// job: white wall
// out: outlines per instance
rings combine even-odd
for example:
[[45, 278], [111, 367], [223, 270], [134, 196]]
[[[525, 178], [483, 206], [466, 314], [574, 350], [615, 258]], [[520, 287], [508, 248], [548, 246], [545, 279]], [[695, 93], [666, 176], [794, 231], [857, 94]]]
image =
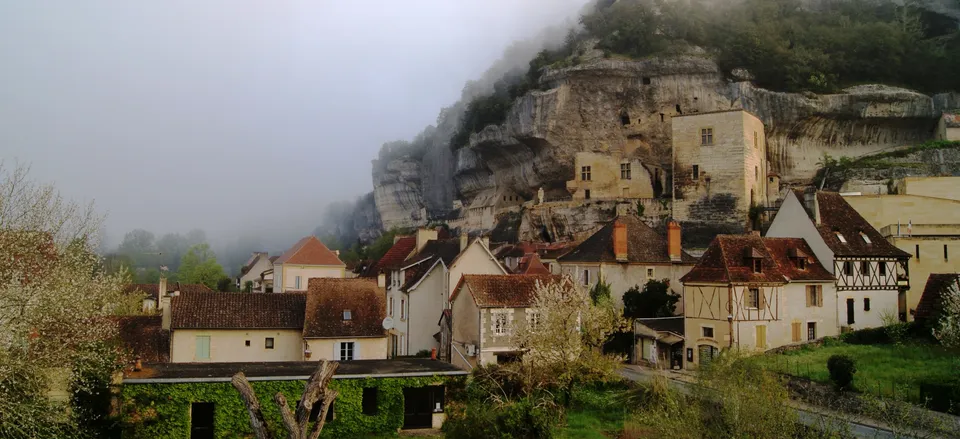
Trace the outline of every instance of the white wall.
[[[282, 278], [282, 287], [277, 288], [277, 285], [281, 285], [279, 281], [275, 283], [274, 292], [297, 291], [306, 291], [308, 287], [308, 279], [313, 278], [344, 278], [344, 274], [345, 268], [341, 266], [309, 266], [299, 265], [281, 264], [283, 273]], [[300, 275], [300, 287], [296, 288], [296, 277]]]
[[[623, 307], [623, 294], [631, 288], [638, 285], [641, 289], [648, 280], [647, 269], [653, 269], [654, 273], [651, 279], [658, 280], [669, 279], [671, 290], [678, 295], [682, 295], [682, 286], [679, 279], [693, 268], [693, 264], [619, 264], [611, 263], [595, 264], [583, 263], [579, 264], [573, 263], [565, 263], [561, 265], [562, 273], [572, 275], [581, 286], [583, 282], [583, 272], [586, 270], [590, 271], [590, 287], [597, 284], [598, 276], [611, 285], [611, 294], [617, 306]], [[676, 311], [678, 315], [682, 313], [682, 302], [678, 302]]]
[[327, 360], [331, 361], [335, 361], [335, 350], [340, 342], [354, 342], [354, 360], [387, 359], [387, 345], [388, 347], [387, 337], [371, 337], [369, 338], [318, 339], [307, 339], [306, 343], [312, 354], [309, 361]]
[[803, 238], [811, 248], [817, 258], [828, 272], [834, 274], [834, 254], [826, 244], [806, 212], [800, 199], [792, 191], [788, 191], [782, 204], [765, 236], [770, 237]]
[[[171, 362], [261, 362], [284, 361], [303, 361], [303, 342], [301, 330], [244, 330], [209, 330], [179, 329], [172, 331], [171, 340]], [[196, 359], [196, 336], [210, 336], [210, 359], [204, 360]], [[268, 336], [274, 338], [274, 349], [265, 349], [265, 340]], [[250, 347], [245, 344], [246, 340], [250, 340]]]
[[497, 275], [506, 273], [496, 260], [489, 253], [484, 247], [480, 240], [474, 240], [457, 258], [449, 268], [449, 280], [447, 288], [447, 299], [453, 291], [464, 274], [492, 274]]
[[[883, 318], [886, 313], [896, 318], [899, 309], [898, 298], [899, 292], [887, 290], [885, 291], [869, 290], [867, 291], [838, 291], [838, 313], [840, 326], [848, 326], [855, 330], [883, 326]], [[847, 299], [854, 299], [854, 314], [855, 324], [848, 325], [847, 315]], [[864, 298], [870, 298], [870, 311], [864, 311]]]
[[272, 268], [273, 264], [269, 261], [269, 257], [265, 255], [266, 256], [260, 256], [255, 263], [247, 273], [240, 277], [240, 286], [241, 292], [247, 281], [252, 281], [256, 284], [259, 284], [261, 280], [260, 276], [264, 271]]
[[438, 263], [420, 282], [415, 289], [410, 290], [406, 295], [409, 301], [408, 308], [412, 314], [402, 321], [402, 332], [406, 334], [405, 342], [407, 346], [404, 351], [409, 355], [415, 354], [421, 350], [439, 349], [439, 344], [433, 335], [440, 331], [439, 320], [447, 302], [446, 277], [443, 263]]

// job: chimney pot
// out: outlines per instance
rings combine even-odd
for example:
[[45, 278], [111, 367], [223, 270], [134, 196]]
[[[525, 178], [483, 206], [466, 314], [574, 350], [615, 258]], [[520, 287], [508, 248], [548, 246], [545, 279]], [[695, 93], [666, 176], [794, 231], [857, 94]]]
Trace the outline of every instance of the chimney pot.
[[627, 228], [626, 224], [622, 222], [619, 219], [614, 221], [614, 237], [613, 242], [615, 258], [619, 262], [628, 262], [628, 247]]
[[675, 221], [670, 221], [668, 224], [668, 251], [671, 262], [681, 262], [682, 258], [681, 235], [681, 226]]

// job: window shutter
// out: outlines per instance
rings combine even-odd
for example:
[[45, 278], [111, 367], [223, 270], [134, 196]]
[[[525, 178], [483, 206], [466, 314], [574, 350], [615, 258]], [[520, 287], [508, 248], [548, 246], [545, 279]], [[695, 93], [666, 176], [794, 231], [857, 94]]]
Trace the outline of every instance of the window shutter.
[[759, 296], [758, 304], [758, 308], [763, 310], [766, 306], [766, 300], [764, 292], [762, 288], [758, 288], [758, 298]]
[[811, 302], [811, 287], [808, 286], [806, 292], [806, 306], [809, 307], [813, 306], [813, 304]]
[[353, 360], [360, 360], [361, 358], [359, 354], [360, 353], [360, 349], [359, 342], [353, 342]]
[[341, 347], [341, 343], [336, 341], [333, 345], [334, 350], [334, 354], [333, 355], [334, 361], [339, 361], [341, 360], [340, 355]]
[[823, 307], [822, 285], [817, 285], [816, 288], [817, 298], [817, 302], [819, 307]]
[[793, 322], [792, 325], [792, 341], [795, 342], [801, 341], [800, 340], [801, 325], [800, 322]]

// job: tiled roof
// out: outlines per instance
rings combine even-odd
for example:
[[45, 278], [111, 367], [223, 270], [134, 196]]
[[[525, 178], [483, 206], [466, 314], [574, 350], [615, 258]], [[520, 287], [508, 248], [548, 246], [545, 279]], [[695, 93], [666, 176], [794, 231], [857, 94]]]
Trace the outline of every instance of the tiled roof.
[[144, 363], [164, 363], [169, 362], [170, 344], [170, 331], [162, 329], [162, 316], [126, 316], [117, 318], [118, 334], [121, 345]]
[[677, 316], [675, 317], [653, 318], [643, 318], [635, 320], [639, 323], [647, 327], [656, 331], [662, 331], [671, 332], [683, 336], [685, 331], [685, 322], [683, 316]]
[[946, 127], [949, 128], [960, 128], [960, 112], [945, 112], [942, 116]]
[[[820, 223], [816, 224], [816, 228], [828, 247], [833, 251], [836, 256], [847, 257], [867, 256], [901, 258], [909, 258], [910, 254], [899, 249], [890, 243], [873, 227], [837, 192], [816, 192], [817, 207], [819, 211]], [[801, 204], [805, 204], [803, 191], [795, 190], [794, 192]], [[816, 215], [808, 206], [804, 205], [810, 218], [815, 221]], [[843, 236], [846, 242], [842, 242], [838, 234]], [[870, 243], [863, 239], [863, 234], [869, 239]]]
[[400, 268], [402, 264], [411, 254], [415, 250], [417, 242], [415, 236], [406, 236], [398, 239], [390, 249], [377, 261], [368, 267], [361, 276], [364, 277], [377, 277], [383, 270], [387, 275], [389, 284], [390, 269]]
[[438, 259], [448, 266], [460, 254], [460, 241], [458, 237], [452, 239], [432, 240], [428, 241], [420, 251], [406, 259], [403, 263], [404, 266], [417, 263], [415, 266], [408, 268], [404, 270], [404, 283], [401, 287], [402, 290], [406, 291], [418, 282], [436, 262]]
[[[635, 263], [671, 263], [665, 231], [662, 235], [641, 221], [637, 216], [631, 215], [618, 216], [617, 220], [626, 225], [628, 258], [626, 262]], [[617, 262], [613, 249], [614, 221], [611, 221], [570, 252], [558, 259], [562, 262]], [[698, 260], [681, 250], [681, 263], [694, 264]]]
[[[168, 292], [179, 291], [183, 293], [209, 292], [213, 292], [215, 291], [203, 284], [180, 284], [177, 282], [168, 282], [165, 293]], [[154, 300], [158, 300], [159, 284], [130, 284], [125, 286], [123, 292], [130, 294], [139, 291], [147, 295]]]
[[[191, 382], [222, 381], [228, 380], [239, 371], [250, 377], [297, 377], [305, 381], [318, 367], [318, 361], [304, 361], [302, 362], [261, 362], [257, 363], [245, 362], [217, 363], [169, 363], [145, 366], [141, 371], [128, 370], [124, 374], [124, 382], [142, 379], [190, 380]], [[333, 378], [365, 376], [377, 377], [402, 375], [409, 376], [435, 377], [439, 375], [468, 375], [469, 373], [450, 363], [424, 358], [396, 358], [380, 360], [357, 360], [340, 362]]]
[[[307, 297], [305, 323], [302, 336], [309, 338], [384, 337], [385, 333], [382, 324], [385, 314], [385, 290], [379, 287], [375, 279], [361, 278], [350, 279], [312, 278], [309, 282]], [[344, 310], [350, 310], [351, 320], [344, 320]]]
[[930, 274], [915, 312], [915, 319], [919, 320], [930, 319], [938, 319], [942, 308], [944, 295], [949, 294], [960, 294], [960, 274], [956, 273], [948, 273], [946, 274]]
[[468, 288], [478, 306], [483, 307], [528, 307], [533, 304], [536, 293], [537, 283], [545, 284], [564, 281], [563, 276], [553, 275], [463, 275], [450, 300], [452, 303], [463, 288]]
[[531, 253], [521, 258], [517, 267], [516, 274], [539, 275], [547, 275], [551, 274], [550, 270], [546, 266], [545, 267], [536, 253]]
[[336, 254], [327, 248], [319, 239], [314, 236], [309, 236], [302, 239], [278, 258], [274, 263], [279, 264], [319, 265], [328, 266], [346, 266]]
[[508, 244], [502, 245], [496, 248], [492, 253], [499, 259], [503, 259], [509, 257], [514, 257], [519, 258], [534, 252], [538, 254], [541, 259], [555, 259], [566, 254], [576, 247], [576, 243], [572, 242], [558, 242], [554, 243], [532, 242], [525, 241], [514, 244]]
[[[719, 235], [712, 242], [695, 267], [680, 279], [685, 283], [707, 282], [714, 283], [775, 283], [780, 284], [791, 281], [834, 281], [833, 277], [822, 265], [804, 240], [799, 238], [765, 238], [752, 234], [745, 235]], [[752, 259], [761, 259], [761, 273], [755, 273], [753, 267]], [[806, 260], [805, 268], [801, 270], [794, 259], [801, 256]]]
[[303, 329], [306, 294], [289, 292], [281, 293], [222, 293], [218, 292], [182, 293], [171, 300], [171, 329]]

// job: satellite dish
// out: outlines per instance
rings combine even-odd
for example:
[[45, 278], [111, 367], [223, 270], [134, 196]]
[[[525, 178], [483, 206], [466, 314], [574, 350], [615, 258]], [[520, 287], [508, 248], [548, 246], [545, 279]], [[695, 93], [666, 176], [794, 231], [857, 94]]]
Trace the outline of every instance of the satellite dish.
[[394, 328], [394, 321], [391, 317], [387, 317], [383, 319], [382, 324], [382, 325], [385, 330], [389, 330]]

